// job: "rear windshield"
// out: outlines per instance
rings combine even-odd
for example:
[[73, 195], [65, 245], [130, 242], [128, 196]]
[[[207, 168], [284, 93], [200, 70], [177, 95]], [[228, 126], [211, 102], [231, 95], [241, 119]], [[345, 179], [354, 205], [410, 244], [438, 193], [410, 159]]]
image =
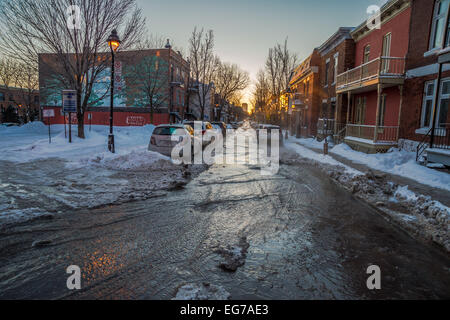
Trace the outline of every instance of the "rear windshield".
[[155, 135], [181, 135], [185, 134], [185, 133], [184, 129], [175, 127], [159, 127], [161, 128], [156, 128], [153, 133]]

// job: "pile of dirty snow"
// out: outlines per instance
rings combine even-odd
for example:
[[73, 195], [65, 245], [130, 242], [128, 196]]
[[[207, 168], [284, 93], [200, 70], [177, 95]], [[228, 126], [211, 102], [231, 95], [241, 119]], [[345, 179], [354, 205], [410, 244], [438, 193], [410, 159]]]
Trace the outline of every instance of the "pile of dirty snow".
[[183, 286], [178, 289], [176, 296], [171, 300], [227, 300], [231, 298], [231, 296], [223, 287], [214, 285], [207, 283], [200, 284], [202, 285], [196, 284], [188, 284]]

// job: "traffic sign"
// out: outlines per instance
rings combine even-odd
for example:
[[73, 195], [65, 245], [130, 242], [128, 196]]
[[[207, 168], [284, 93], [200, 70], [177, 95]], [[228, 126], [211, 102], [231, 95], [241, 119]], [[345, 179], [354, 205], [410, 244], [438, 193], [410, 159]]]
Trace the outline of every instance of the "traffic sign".
[[77, 94], [76, 90], [63, 90], [62, 93], [63, 108], [63, 112], [68, 113], [73, 113], [77, 112]]

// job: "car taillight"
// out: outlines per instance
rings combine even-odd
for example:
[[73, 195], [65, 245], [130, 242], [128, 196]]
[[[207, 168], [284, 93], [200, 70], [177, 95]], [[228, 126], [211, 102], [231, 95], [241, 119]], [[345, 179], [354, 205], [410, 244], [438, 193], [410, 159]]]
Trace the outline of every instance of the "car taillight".
[[154, 137], [151, 137], [151, 143], [152, 145], [156, 145], [156, 141]]
[[206, 132], [206, 130], [202, 130], [202, 134], [203, 136]]

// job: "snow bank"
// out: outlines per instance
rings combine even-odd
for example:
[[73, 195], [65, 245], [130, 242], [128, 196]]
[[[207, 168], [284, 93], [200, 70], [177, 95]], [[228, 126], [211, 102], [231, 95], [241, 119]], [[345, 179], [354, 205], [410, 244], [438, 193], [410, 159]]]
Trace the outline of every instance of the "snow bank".
[[[351, 175], [362, 175], [363, 173], [344, 164], [335, 160], [331, 156], [327, 155], [320, 154], [307, 148], [300, 145], [296, 142], [288, 139], [285, 143], [285, 147], [290, 149], [296, 152], [301, 157], [309, 159], [314, 160], [321, 163], [330, 165], [343, 167], [345, 170], [345, 172]], [[296, 139], [297, 141], [300, 139]]]
[[11, 209], [10, 208], [6, 209], [0, 209], [0, 225], [2, 225], [22, 222], [35, 219], [41, 217], [52, 217], [52, 214], [42, 209], [38, 208]]
[[[95, 157], [95, 155], [107, 152], [107, 145], [109, 130], [109, 126], [93, 126], [91, 131], [85, 125], [85, 133], [86, 139], [81, 139], [77, 137], [77, 130], [76, 126], [72, 126], [72, 142], [70, 145], [65, 137], [63, 125], [57, 125], [51, 126], [52, 138], [51, 144], [49, 144], [48, 137], [48, 127], [40, 122], [33, 122], [20, 127], [12, 127], [2, 128], [0, 132], [0, 160], [5, 160], [22, 163], [39, 159], [56, 158], [61, 158], [69, 161], [82, 159], [88, 157]], [[153, 124], [141, 127], [118, 127], [114, 128], [115, 141], [117, 154], [126, 154], [134, 149], [147, 147], [152, 133], [155, 127]]]
[[188, 284], [183, 286], [179, 288], [175, 298], [172, 300], [226, 300], [230, 299], [231, 295], [221, 286], [216, 286], [208, 283], [204, 283], [200, 285], [196, 284]]
[[416, 163], [415, 159], [416, 157], [415, 153], [406, 151], [405, 150], [391, 149], [389, 153], [367, 154], [353, 150], [347, 144], [339, 144], [329, 151], [355, 162], [363, 164], [373, 169], [405, 177], [426, 185], [439, 188], [450, 191], [450, 175], [445, 173], [434, 170], [423, 166]]

